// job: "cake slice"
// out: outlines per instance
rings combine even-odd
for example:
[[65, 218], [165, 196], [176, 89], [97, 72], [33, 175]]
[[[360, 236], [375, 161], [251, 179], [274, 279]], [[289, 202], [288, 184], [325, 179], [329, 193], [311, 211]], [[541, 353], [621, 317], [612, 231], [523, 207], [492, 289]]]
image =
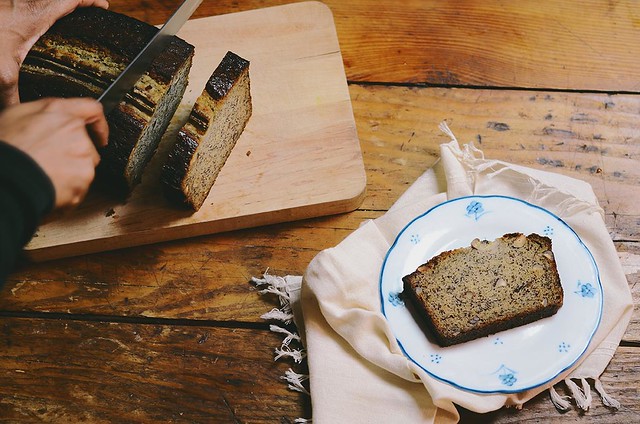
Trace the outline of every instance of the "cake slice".
[[177, 139], [162, 170], [161, 179], [167, 198], [176, 203], [186, 205], [196, 211], [200, 209], [208, 195], [218, 175], [243, 131], [252, 113], [249, 72], [249, 62], [232, 52], [228, 51], [209, 79], [203, 91], [197, 100], [186, 123], [178, 132]]
[[563, 292], [552, 249], [551, 239], [535, 234], [509, 233], [493, 241], [475, 239], [470, 246], [444, 252], [436, 256], [402, 279], [404, 284], [403, 298], [408, 300], [430, 329], [439, 345], [448, 346], [464, 342], [529, 323], [556, 313], [563, 303]]
[[[27, 101], [45, 97], [70, 97], [81, 96], [97, 98], [137, 55], [158, 30], [153, 26], [127, 16], [99, 8], [88, 7], [78, 9], [57, 21], [35, 44], [27, 55], [21, 68], [19, 85], [21, 101]], [[97, 170], [97, 179], [101, 185], [127, 194], [140, 181], [145, 167], [156, 150], [161, 138], [178, 106], [186, 88], [194, 50], [192, 45], [174, 36], [168, 47], [155, 58], [146, 74], [141, 77], [126, 97], [107, 117], [110, 129], [109, 145], [101, 151], [101, 162]]]

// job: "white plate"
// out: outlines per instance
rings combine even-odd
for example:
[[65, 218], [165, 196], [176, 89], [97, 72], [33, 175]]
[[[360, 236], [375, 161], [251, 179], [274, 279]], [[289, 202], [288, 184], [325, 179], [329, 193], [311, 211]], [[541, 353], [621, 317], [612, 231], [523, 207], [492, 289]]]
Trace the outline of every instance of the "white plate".
[[[405, 355], [432, 376], [462, 389], [483, 393], [511, 393], [523, 391], [548, 382], [576, 362], [585, 351], [600, 322], [603, 302], [602, 289], [596, 264], [590, 252], [573, 230], [558, 217], [546, 210], [518, 199], [501, 196], [472, 196], [455, 199], [436, 206], [413, 220], [401, 231], [388, 252], [382, 267], [380, 285], [382, 309]], [[474, 238], [493, 240], [509, 232], [536, 233], [550, 237], [564, 292], [564, 304], [555, 315], [530, 324], [450, 347], [441, 347], [431, 342], [398, 295], [403, 291], [402, 278], [440, 252], [469, 245]]]

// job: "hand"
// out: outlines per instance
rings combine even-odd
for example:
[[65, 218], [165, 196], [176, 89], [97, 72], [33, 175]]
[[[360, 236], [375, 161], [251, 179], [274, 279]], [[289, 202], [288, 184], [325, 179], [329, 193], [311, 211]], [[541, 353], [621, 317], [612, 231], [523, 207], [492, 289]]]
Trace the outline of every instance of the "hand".
[[55, 189], [56, 208], [76, 205], [83, 199], [95, 175], [95, 168], [100, 160], [97, 148], [106, 146], [108, 137], [108, 127], [101, 104], [96, 100], [85, 98], [74, 98], [70, 99], [44, 99], [13, 106], [0, 113], [0, 140], [12, 145], [32, 157], [50, 178]]
[[105, 8], [109, 7], [108, 0], [0, 0], [0, 110], [10, 105], [19, 103], [18, 84], [18, 79], [20, 67], [30, 49], [40, 36], [44, 34], [56, 20], [70, 13], [78, 7], [94, 6]]

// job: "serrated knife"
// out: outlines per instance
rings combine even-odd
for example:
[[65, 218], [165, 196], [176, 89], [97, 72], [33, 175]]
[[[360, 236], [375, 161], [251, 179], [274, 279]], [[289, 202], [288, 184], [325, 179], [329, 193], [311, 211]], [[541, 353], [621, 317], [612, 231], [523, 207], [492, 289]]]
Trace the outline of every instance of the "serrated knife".
[[111, 110], [117, 106], [124, 97], [131, 89], [142, 75], [147, 71], [153, 59], [159, 55], [168, 45], [171, 42], [172, 38], [200, 5], [203, 0], [185, 0], [152, 38], [128, 65], [124, 70], [101, 95], [98, 99], [103, 105], [104, 113], [108, 114]]

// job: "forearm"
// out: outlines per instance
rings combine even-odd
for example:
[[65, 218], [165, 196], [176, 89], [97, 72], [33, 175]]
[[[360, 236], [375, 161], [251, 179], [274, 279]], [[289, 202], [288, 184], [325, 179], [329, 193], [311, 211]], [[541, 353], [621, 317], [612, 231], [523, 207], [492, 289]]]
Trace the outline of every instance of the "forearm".
[[55, 193], [50, 180], [37, 164], [27, 155], [15, 148], [0, 141], [0, 282], [4, 282], [7, 275], [13, 268], [22, 248], [29, 241], [44, 215], [48, 213], [54, 205]]
[[22, 206], [13, 193], [5, 187], [0, 187], [0, 282], [4, 282], [7, 275], [11, 272], [24, 244], [24, 236], [28, 220], [22, 213]]

